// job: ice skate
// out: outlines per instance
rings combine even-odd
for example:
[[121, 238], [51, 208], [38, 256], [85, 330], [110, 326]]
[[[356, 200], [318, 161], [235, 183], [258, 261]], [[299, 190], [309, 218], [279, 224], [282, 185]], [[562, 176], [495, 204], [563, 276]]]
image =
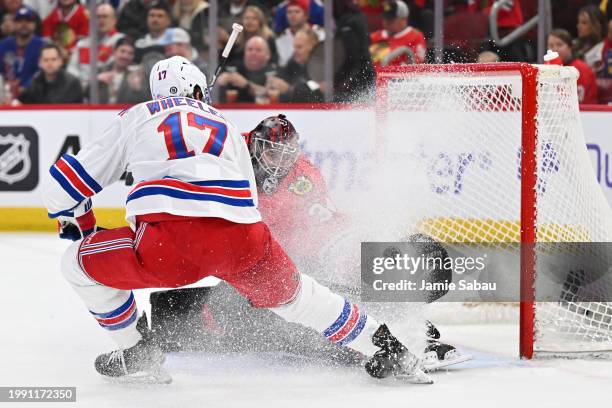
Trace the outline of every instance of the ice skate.
[[372, 337], [373, 344], [381, 348], [367, 362], [365, 366], [367, 372], [373, 377], [382, 379], [392, 376], [409, 381], [408, 382], [420, 384], [431, 384], [434, 382], [424, 373], [421, 361], [412, 353], [396, 338], [391, 334], [387, 326], [383, 324], [378, 329]]
[[426, 326], [427, 345], [424, 351], [423, 360], [423, 367], [426, 372], [430, 372], [452, 365], [468, 361], [473, 358], [469, 355], [465, 355], [460, 352], [453, 346], [439, 341], [440, 333], [436, 327], [431, 322], [427, 321]]
[[154, 338], [153, 333], [149, 330], [146, 316], [144, 313], [139, 319], [137, 323], [137, 330], [142, 334], [142, 339], [135, 345], [126, 349], [120, 349], [107, 353], [101, 355], [96, 358], [95, 367], [99, 374], [112, 381], [124, 383], [167, 384], [172, 381], [170, 375], [163, 369], [164, 355]]
[[457, 364], [471, 360], [472, 356], [463, 354], [457, 350], [454, 346], [435, 340], [427, 340], [427, 346], [426, 346], [423, 358], [423, 369], [427, 372], [434, 371], [448, 366]]

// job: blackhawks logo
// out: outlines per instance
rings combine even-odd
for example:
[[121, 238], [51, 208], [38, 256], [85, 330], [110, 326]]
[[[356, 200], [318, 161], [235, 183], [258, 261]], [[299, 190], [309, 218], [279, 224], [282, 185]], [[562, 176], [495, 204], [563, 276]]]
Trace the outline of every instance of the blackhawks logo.
[[297, 195], [303, 195], [307, 194], [313, 190], [313, 184], [306, 176], [302, 175], [302, 176], [297, 177], [295, 181], [289, 185], [288, 190], [292, 192]]

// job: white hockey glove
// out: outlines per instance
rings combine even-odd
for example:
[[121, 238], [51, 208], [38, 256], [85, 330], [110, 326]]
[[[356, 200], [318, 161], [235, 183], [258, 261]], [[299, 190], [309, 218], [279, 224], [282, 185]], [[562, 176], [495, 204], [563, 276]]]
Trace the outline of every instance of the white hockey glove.
[[67, 239], [75, 241], [88, 236], [96, 230], [96, 219], [92, 207], [92, 202], [90, 198], [81, 203], [71, 211], [72, 216], [66, 216], [66, 215], [57, 217], [59, 237], [62, 239]]

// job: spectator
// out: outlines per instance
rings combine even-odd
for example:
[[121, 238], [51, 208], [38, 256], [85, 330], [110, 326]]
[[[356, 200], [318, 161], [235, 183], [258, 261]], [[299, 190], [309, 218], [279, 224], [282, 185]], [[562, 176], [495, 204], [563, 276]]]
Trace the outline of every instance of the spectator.
[[[369, 36], [372, 43], [371, 52], [375, 64], [382, 65], [399, 65], [407, 63], [424, 63], [427, 51], [425, 38], [420, 31], [408, 25], [409, 11], [408, 7], [402, 0], [391, 0], [384, 3], [382, 12], [383, 22], [383, 30], [374, 32]], [[399, 54], [394, 58], [392, 56], [396, 54]]]
[[483, 51], [478, 55], [477, 59], [477, 63], [496, 63], [500, 62], [500, 58], [499, 55], [492, 51]]
[[142, 67], [132, 65], [134, 60], [135, 52], [133, 41], [128, 38], [122, 38], [116, 43], [113, 54], [112, 65], [103, 70], [98, 76], [99, 96], [101, 104], [135, 104], [148, 100], [150, 96], [146, 83]]
[[572, 50], [572, 38], [568, 31], [561, 29], [556, 29], [551, 31], [548, 37], [548, 49], [557, 52], [563, 63], [563, 65], [575, 67], [579, 71], [579, 76], [577, 84], [578, 96], [579, 103], [590, 104], [596, 104], [598, 100], [596, 79], [594, 74], [590, 67], [583, 61], [574, 57]]
[[[96, 9], [98, 34], [98, 46], [97, 59], [99, 69], [103, 69], [112, 63], [113, 50], [118, 40], [124, 37], [124, 34], [120, 33], [116, 30], [116, 18], [115, 11], [111, 5], [107, 4], [99, 4]], [[90, 67], [90, 38], [88, 37], [78, 41], [75, 48], [70, 57], [67, 69], [70, 73], [78, 77], [81, 81], [82, 86], [86, 87], [89, 79]]]
[[39, 62], [40, 71], [34, 77], [30, 86], [23, 91], [19, 97], [19, 101], [25, 104], [45, 104], [68, 103], [83, 103], [83, 97], [82, 90], [79, 79], [63, 70], [63, 65], [62, 50], [57, 44], [45, 44], [41, 50]]
[[[503, 36], [522, 25], [524, 21], [520, 0], [512, 0], [503, 5], [499, 10], [497, 17], [497, 24], [500, 31], [500, 35]], [[487, 16], [489, 15], [493, 4], [495, 0], [485, 0], [486, 7], [482, 10]], [[476, 11], [478, 7], [475, 1], [468, 1], [468, 6], [471, 10]]]
[[4, 38], [13, 34], [15, 29], [14, 24], [14, 18], [16, 13], [19, 9], [23, 7], [23, 0], [4, 0], [2, 8], [0, 8], [0, 38]]
[[555, 0], [555, 1], [552, 7], [552, 21], [554, 26], [568, 30], [573, 37], [577, 37], [576, 27], [579, 10], [586, 5], [593, 4], [599, 0]]
[[207, 34], [208, 26], [208, 3], [203, 0], [177, 0], [174, 5], [173, 12], [173, 16], [178, 22], [178, 26], [188, 32], [190, 36], [192, 45], [200, 52], [205, 50], [204, 36]]
[[37, 18], [35, 12], [26, 7], [22, 7], [16, 12], [14, 22], [15, 28], [14, 35], [6, 38], [0, 42], [0, 73], [4, 77], [5, 83], [9, 84], [13, 98], [19, 94], [21, 89], [29, 86], [33, 77], [38, 70], [38, 58], [43, 43], [42, 39], [34, 34]]
[[[535, 55], [534, 42], [523, 36], [502, 47], [493, 40], [484, 45], [485, 48], [495, 50], [502, 60], [507, 61], [531, 61], [535, 60]], [[521, 3], [525, 4], [529, 3], [524, 0], [513, 0], [505, 3], [498, 9], [497, 20], [498, 33], [500, 38], [504, 38], [522, 25], [525, 20]], [[495, 0], [473, 1], [475, 0], [454, 0], [457, 2], [463, 1], [468, 3], [468, 10], [479, 13], [481, 9], [486, 22], [486, 24], [478, 28], [483, 29], [488, 26], [488, 18]], [[469, 53], [469, 49], [461, 46], [460, 53]]]
[[[288, 19], [288, 7], [292, 0], [286, 0], [279, 4], [274, 15], [274, 33], [281, 33], [290, 26]], [[324, 3], [320, 0], [307, 0], [308, 17], [308, 21], [311, 25], [324, 26]]]
[[148, 10], [150, 6], [155, 0], [129, 0], [120, 10], [117, 26], [118, 30], [128, 36], [134, 39], [144, 37], [147, 33], [147, 20]]
[[195, 48], [193, 48], [189, 34], [183, 29], [179, 27], [167, 29], [169, 33], [168, 40], [164, 47], [165, 58], [169, 58], [173, 56], [181, 56], [189, 60], [201, 70], [205, 73], [208, 71], [206, 62], [198, 56], [200, 55]]
[[602, 53], [603, 69], [600, 71], [598, 76], [605, 78], [612, 78], [612, 19], [608, 21], [608, 26], [607, 35], [605, 39], [604, 38]]
[[143, 37], [139, 39], [135, 42], [136, 52], [136, 61], [140, 62], [146, 53], [155, 52], [159, 52], [163, 53], [163, 47], [169, 40], [167, 31], [172, 22], [171, 12], [168, 4], [163, 1], [160, 1], [152, 4], [148, 10], [147, 17], [147, 25], [148, 33]]
[[275, 72], [275, 67], [270, 64], [271, 58], [271, 53], [266, 40], [261, 37], [257, 36], [248, 40], [245, 46], [244, 59], [238, 66], [236, 71], [232, 72], [232, 67], [228, 67], [226, 71], [219, 76], [217, 81], [222, 90], [221, 95], [224, 102], [228, 102], [228, 95], [233, 95], [237, 90], [237, 96], [229, 100], [229, 102], [248, 102], [267, 103], [267, 92], [265, 86], [267, 77]]
[[44, 20], [42, 33], [44, 37], [48, 38], [55, 42], [67, 50], [71, 50], [76, 44], [79, 39], [87, 36], [89, 31], [89, 19], [86, 8], [77, 2], [79, 0], [58, 0], [57, 6], [53, 10]]
[[336, 26], [336, 38], [344, 49], [345, 59], [334, 75], [334, 99], [338, 101], [354, 101], [355, 97], [371, 91], [374, 85], [375, 74], [369, 50], [369, 38], [365, 17], [353, 0], [334, 0], [333, 13]]
[[273, 63], [277, 63], [278, 59], [276, 48], [274, 33], [270, 28], [268, 24], [264, 13], [258, 6], [247, 6], [242, 15], [241, 23], [244, 28], [243, 32], [238, 38], [232, 52], [231, 58], [232, 64], [242, 60], [244, 55], [244, 45], [251, 37], [259, 36], [263, 38], [267, 41], [272, 55], [271, 60]]
[[221, 29], [220, 40], [224, 44], [232, 30], [232, 24], [241, 20], [243, 13], [247, 6], [253, 5], [258, 7], [262, 10], [267, 10], [267, 8], [257, 0], [219, 0], [219, 25]]
[[[287, 13], [288, 27], [280, 34], [276, 40], [276, 46], [278, 54], [278, 61], [280, 66], [286, 65], [293, 53], [293, 46], [294, 34], [299, 30], [309, 26], [308, 20], [309, 12], [309, 0], [289, 0], [287, 7]], [[325, 32], [320, 26], [313, 26], [313, 28], [317, 34], [320, 41], [324, 40]]]
[[585, 61], [588, 66], [596, 73], [602, 69], [603, 64], [602, 60], [603, 40], [607, 35], [607, 25], [605, 21], [605, 16], [597, 6], [592, 5], [581, 8], [578, 15], [578, 21], [577, 26], [578, 38], [575, 40], [573, 48], [575, 57]]
[[274, 101], [273, 93], [280, 93], [280, 102], [301, 103], [323, 102], [323, 92], [325, 88], [325, 83], [318, 83], [311, 78], [308, 72], [307, 66], [313, 51], [319, 42], [317, 35], [310, 27], [306, 27], [296, 32], [294, 38], [294, 54], [285, 67], [281, 68], [280, 72], [278, 77], [270, 77], [267, 82], [268, 94]]
[[[426, 39], [432, 39], [434, 35], [434, 17], [433, 0], [408, 0], [404, 2], [408, 5], [410, 11], [409, 24], [422, 32]], [[452, 14], [460, 14], [463, 12], [468, 11], [469, 7], [464, 10], [456, 7]], [[447, 1], [447, 4], [457, 4], [457, 1]], [[445, 11], [448, 12], [449, 6], [447, 6]]]
[[55, 0], [23, 0], [23, 4], [29, 7], [37, 13], [40, 19], [44, 19], [50, 14], [53, 9], [55, 4]]

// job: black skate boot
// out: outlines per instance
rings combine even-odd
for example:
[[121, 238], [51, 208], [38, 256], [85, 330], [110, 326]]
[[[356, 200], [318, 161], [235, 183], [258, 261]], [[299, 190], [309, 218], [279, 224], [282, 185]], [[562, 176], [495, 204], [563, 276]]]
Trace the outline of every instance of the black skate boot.
[[423, 360], [423, 368], [427, 373], [441, 368], [460, 363], [470, 360], [472, 357], [461, 353], [453, 346], [439, 341], [440, 333], [436, 327], [431, 322], [427, 321], [426, 326], [427, 345], [424, 351]]
[[426, 320], [426, 334], [427, 338], [432, 339], [439, 339], [441, 335], [437, 328], [428, 320]]
[[112, 352], [103, 354], [98, 356], [95, 361], [95, 367], [98, 373], [107, 378], [118, 382], [137, 383], [170, 383], [172, 380], [168, 373], [163, 369], [164, 355], [154, 338], [153, 333], [149, 330], [146, 315], [144, 314], [138, 319], [136, 328], [142, 334], [142, 339], [135, 345], [129, 348], [116, 350]]
[[426, 384], [432, 384], [433, 382], [423, 371], [421, 361], [412, 353], [396, 338], [391, 334], [387, 326], [383, 324], [378, 329], [372, 337], [373, 344], [381, 348], [365, 364], [366, 371], [373, 377], [378, 378], [386, 378], [390, 376], [404, 378], [413, 383]]

